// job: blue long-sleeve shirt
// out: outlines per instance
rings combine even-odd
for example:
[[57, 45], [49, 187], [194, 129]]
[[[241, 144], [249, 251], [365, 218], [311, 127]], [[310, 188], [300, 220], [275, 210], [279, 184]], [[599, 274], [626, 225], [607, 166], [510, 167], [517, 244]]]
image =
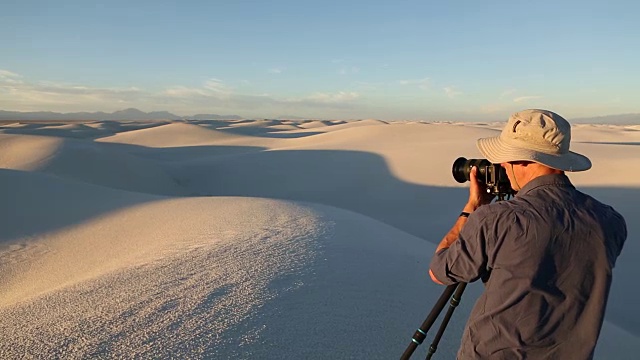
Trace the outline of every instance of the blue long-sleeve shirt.
[[627, 236], [626, 224], [622, 216], [612, 208], [575, 189], [565, 175], [545, 175], [532, 180], [523, 187], [513, 199], [482, 206], [472, 213], [461, 230], [458, 239], [449, 248], [441, 250], [432, 258], [430, 269], [436, 278], [445, 284], [486, 280], [484, 292], [475, 304], [464, 332], [458, 355], [458, 359], [591, 359], [602, 325], [615, 262], [620, 253]]

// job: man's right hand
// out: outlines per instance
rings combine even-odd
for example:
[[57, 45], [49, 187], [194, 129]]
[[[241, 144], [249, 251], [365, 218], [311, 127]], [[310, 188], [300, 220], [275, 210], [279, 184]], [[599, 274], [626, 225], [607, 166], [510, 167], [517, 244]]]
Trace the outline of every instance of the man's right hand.
[[473, 166], [471, 170], [470, 175], [470, 190], [469, 197], [468, 201], [463, 210], [470, 213], [474, 211], [479, 207], [483, 205], [489, 204], [495, 197], [495, 196], [487, 192], [487, 188], [485, 184], [478, 181], [477, 176], [477, 167]]

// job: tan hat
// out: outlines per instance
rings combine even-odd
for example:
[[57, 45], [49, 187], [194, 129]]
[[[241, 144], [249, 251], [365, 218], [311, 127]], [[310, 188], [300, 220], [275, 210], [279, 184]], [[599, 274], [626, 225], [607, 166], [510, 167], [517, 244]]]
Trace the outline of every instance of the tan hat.
[[509, 119], [500, 136], [488, 138], [482, 138], [477, 141], [477, 146], [483, 155], [492, 163], [501, 163], [515, 161], [531, 161], [545, 165], [552, 168], [567, 171], [583, 171], [591, 168], [591, 162], [587, 157], [569, 150], [571, 137], [571, 126], [564, 118], [557, 114], [546, 110], [530, 109], [515, 113]]

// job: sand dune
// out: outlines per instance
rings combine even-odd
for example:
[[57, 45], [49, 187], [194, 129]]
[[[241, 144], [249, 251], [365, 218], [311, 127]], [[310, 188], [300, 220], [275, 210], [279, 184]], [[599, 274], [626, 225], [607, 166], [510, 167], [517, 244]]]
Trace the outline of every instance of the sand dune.
[[[450, 167], [457, 156], [479, 157], [474, 139], [497, 134], [500, 127], [494, 124], [357, 121], [243, 121], [171, 123], [95, 122], [84, 124], [0, 125], [0, 319], [0, 358], [108, 357], [258, 359], [398, 358], [443, 288], [429, 281], [425, 270], [436, 243], [449, 227], [467, 196], [466, 184], [454, 183]], [[629, 286], [636, 281], [640, 226], [633, 221], [640, 196], [640, 181], [635, 172], [640, 153], [638, 126], [577, 125], [574, 132], [574, 149], [590, 157], [595, 167], [588, 172], [570, 175], [578, 187], [615, 207], [628, 219], [629, 238], [615, 270], [608, 311], [596, 358], [634, 359], [640, 348], [640, 311], [634, 305], [640, 301], [640, 292]], [[462, 328], [481, 286], [472, 283], [436, 354], [443, 359], [454, 358]], [[353, 338], [366, 330], [367, 346]]]
[[121, 143], [151, 147], [175, 147], [189, 145], [209, 144], [216, 141], [227, 139], [232, 136], [224, 133], [209, 129], [196, 125], [181, 123], [173, 123], [147, 129], [135, 130], [100, 139], [101, 142]]
[[[377, 155], [384, 159], [394, 176], [405, 181], [418, 184], [429, 185], [455, 186], [451, 181], [451, 166], [457, 157], [478, 158], [479, 154], [474, 142], [467, 139], [474, 136], [492, 136], [494, 131], [483, 129], [479, 130], [466, 127], [447, 127], [431, 124], [415, 124], [395, 123], [391, 124], [373, 123], [374, 126], [358, 127], [343, 127], [327, 133], [307, 138], [294, 139], [290, 143], [295, 145], [291, 148], [300, 149], [362, 151]], [[452, 152], [442, 151], [446, 148], [456, 149]]]
[[178, 184], [175, 179], [171, 177], [167, 171], [155, 163], [135, 156], [115, 147], [110, 147], [103, 144], [64, 138], [22, 135], [10, 135], [0, 134], [0, 168], [35, 171], [53, 174], [61, 177], [73, 179], [115, 188], [146, 193], [169, 195], [186, 195], [190, 192]]
[[[0, 314], [4, 320], [0, 326], [0, 352], [5, 358], [23, 355], [36, 357], [121, 356], [190, 356], [204, 349], [211, 357], [224, 342], [243, 343], [231, 329], [248, 320], [254, 311], [273, 298], [300, 287], [300, 277], [305, 274], [316, 251], [314, 243], [321, 234], [312, 211], [294, 205], [259, 199], [190, 198], [164, 201], [115, 210], [96, 218], [52, 232], [44, 239], [16, 244], [3, 252], [0, 270], [3, 292]], [[153, 337], [161, 341], [151, 347], [147, 345]], [[93, 200], [114, 195], [97, 193]], [[57, 343], [76, 344], [70, 347], [49, 345]]]
[[301, 128], [302, 127], [295, 124], [280, 124], [278, 125], [274, 125], [267, 127], [270, 129], [281, 131], [297, 130]]
[[109, 132], [113, 134], [136, 130], [146, 129], [158, 126], [162, 126], [171, 123], [168, 121], [113, 121], [100, 121], [87, 123], [86, 125], [94, 128], [99, 129], [105, 132]]
[[47, 161], [52, 158], [64, 143], [63, 138], [52, 137], [21, 135], [10, 135], [0, 134], [0, 167], [3, 168], [25, 170], [36, 170], [44, 166]]
[[[13, 275], [8, 279], [4, 279], [3, 291], [5, 295], [0, 301], [0, 307], [14, 304], [44, 294], [116, 272], [154, 264], [207, 246], [221, 248], [238, 235], [236, 228], [243, 228], [244, 236], [248, 236], [252, 227], [256, 231], [275, 226], [279, 217], [287, 216], [287, 220], [295, 224], [297, 218], [304, 218], [293, 205], [257, 199], [203, 198], [168, 199], [138, 197], [138, 204], [129, 204], [121, 208], [113, 206], [110, 210], [87, 219], [76, 219], [79, 215], [69, 214], [65, 216], [69, 224], [48, 232], [48, 236], [40, 241], [27, 241], [12, 246], [10, 250], [3, 252], [0, 273]], [[102, 203], [115, 196], [126, 197], [126, 193], [97, 188], [80, 203], [74, 202], [75, 210], [93, 211], [94, 203]], [[31, 190], [30, 194], [44, 200], [55, 200], [47, 193], [52, 186], [71, 195], [77, 195], [76, 184], [48, 177], [47, 181], [59, 183]], [[13, 209], [26, 214], [29, 209]], [[28, 233], [29, 229], [22, 228], [21, 234]], [[15, 197], [26, 197], [23, 193]], [[9, 211], [3, 207], [3, 214]], [[289, 231], [283, 227], [280, 231]]]
[[358, 127], [372, 126], [379, 125], [386, 125], [387, 123], [383, 121], [379, 120], [371, 119], [366, 119], [360, 120], [342, 122], [324, 121], [315, 121], [305, 124], [301, 125], [309, 131], [322, 131], [320, 132], [342, 130], [347, 128]]
[[299, 126], [300, 128], [309, 129], [320, 128], [333, 125], [333, 124], [328, 121], [314, 120], [316, 121], [306, 121], [302, 122]]
[[23, 134], [28, 134], [52, 136], [70, 138], [79, 138], [83, 139], [88, 138], [95, 138], [106, 134], [110, 134], [110, 132], [95, 128], [84, 124], [62, 122], [64, 123], [48, 123], [22, 123], [10, 127], [8, 132], [13, 132]]
[[575, 126], [572, 132], [572, 139], [578, 142], [601, 143], [627, 143], [631, 142], [640, 143], [640, 131], [637, 126], [607, 125], [592, 125], [580, 124]]

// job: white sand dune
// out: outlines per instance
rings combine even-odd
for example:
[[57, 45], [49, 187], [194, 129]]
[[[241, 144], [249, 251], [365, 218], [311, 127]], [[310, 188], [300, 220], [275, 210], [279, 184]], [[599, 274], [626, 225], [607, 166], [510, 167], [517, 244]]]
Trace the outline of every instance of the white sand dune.
[[122, 133], [128, 131], [138, 130], [151, 128], [168, 124], [172, 123], [168, 121], [109, 121], [100, 121], [87, 123], [86, 125], [93, 128], [101, 130], [106, 133], [111, 133], [111, 135], [118, 133]]
[[320, 128], [333, 125], [331, 122], [327, 121], [317, 120], [313, 120], [315, 121], [304, 121], [298, 126], [301, 128], [307, 129], [311, 129]]
[[114, 188], [147, 193], [169, 195], [186, 195], [190, 192], [183, 187], [163, 168], [155, 163], [131, 154], [121, 149], [90, 141], [44, 136], [0, 134], [0, 168], [42, 172]]
[[69, 123], [59, 124], [44, 126], [40, 129], [45, 130], [59, 130], [61, 133], [68, 134], [80, 133], [84, 135], [88, 135], [87, 133], [95, 134], [99, 134], [101, 132], [95, 131], [96, 129], [87, 125], [83, 124]]
[[[323, 134], [280, 141], [281, 148], [273, 148], [268, 151], [244, 153], [212, 160], [207, 158], [186, 162], [175, 176], [199, 194], [221, 196], [255, 196], [314, 202], [352, 210], [380, 220], [421, 237], [433, 238], [432, 230], [424, 222], [437, 222], [446, 220], [452, 205], [456, 209], [461, 205], [450, 201], [451, 197], [464, 196], [465, 190], [452, 181], [451, 165], [457, 156], [454, 152], [443, 156], [441, 149], [445, 144], [441, 134], [448, 131], [438, 126], [397, 124], [349, 128]], [[446, 146], [460, 149], [460, 154], [476, 154], [475, 145], [465, 140], [465, 135], [474, 136], [469, 132], [465, 133], [466, 128], [459, 128], [459, 137], [451, 139]], [[434, 207], [440, 207], [444, 211], [425, 221], [425, 215]], [[453, 187], [445, 190], [435, 186], [447, 184]], [[408, 207], [414, 211], [405, 211]]]
[[101, 138], [99, 141], [104, 142], [121, 143], [161, 148], [165, 147], [190, 146], [205, 144], [209, 144], [218, 141], [235, 137], [218, 131], [209, 129], [196, 125], [181, 123], [172, 123], [147, 129], [134, 130], [108, 137]]
[[[465, 127], [443, 127], [435, 124], [397, 123], [388, 124], [380, 122], [369, 122], [365, 127], [337, 125], [333, 127], [340, 131], [333, 131], [308, 138], [293, 139], [290, 143], [297, 149], [361, 151], [377, 155], [384, 159], [394, 175], [400, 179], [408, 182], [426, 185], [433, 185], [452, 186], [451, 179], [451, 165], [457, 157], [462, 156], [473, 158], [479, 155], [474, 142], [468, 139], [474, 136], [491, 136], [495, 133], [490, 130]], [[448, 147], [457, 150], [448, 154], [443, 149]]]
[[223, 130], [234, 129], [243, 134], [252, 135], [259, 134], [263, 133], [273, 126], [278, 126], [282, 125], [282, 122], [278, 120], [248, 120], [244, 121], [228, 122], [225, 127], [224, 125], [217, 128]]
[[[239, 128], [226, 126], [226, 122], [219, 121], [201, 122], [197, 125], [181, 123], [171, 123], [151, 128], [135, 130], [119, 133], [115, 135], [97, 139], [96, 142], [130, 145], [136, 145], [141, 147], [156, 149], [152, 151], [139, 148], [129, 150], [132, 155], [164, 161], [182, 162], [200, 158], [208, 158], [241, 153], [262, 151], [279, 145], [283, 140], [275, 136], [260, 136], [263, 135], [276, 134], [283, 130], [273, 129], [269, 126], [247, 127], [248, 131], [235, 131]], [[255, 121], [250, 121], [249, 125]]]
[[99, 129], [85, 124], [61, 122], [62, 123], [26, 123], [22, 122], [8, 126], [2, 126], [2, 128], [6, 128], [9, 133], [14, 132], [22, 134], [28, 134], [52, 136], [71, 138], [79, 138], [83, 139], [88, 138], [94, 138], [110, 134], [111, 132], [105, 129]]
[[303, 123], [301, 126], [306, 128], [307, 131], [322, 131], [320, 132], [342, 130], [347, 128], [358, 127], [362, 127], [380, 125], [386, 125], [387, 123], [383, 121], [379, 120], [371, 119], [363, 119], [365, 120], [343, 121], [334, 122], [332, 121], [315, 121], [307, 123]]
[[248, 127], [261, 128], [273, 126], [282, 124], [283, 123], [279, 120], [252, 120], [248, 121], [242, 121], [234, 122], [229, 124], [230, 127]]
[[10, 135], [0, 133], [0, 167], [3, 168], [25, 170], [27, 171], [40, 169], [49, 159], [53, 157], [64, 142], [64, 138], [40, 136], [20, 135]]
[[640, 143], [640, 131], [633, 126], [609, 125], [592, 125], [580, 124], [575, 126], [575, 128], [572, 133], [572, 140], [577, 142], [598, 143]]
[[295, 124], [280, 124], [278, 125], [274, 125], [267, 127], [270, 129], [281, 131], [297, 130], [301, 128], [302, 127]]
[[[296, 129], [312, 122], [248, 121], [144, 124], [108, 122], [54, 126], [56, 133], [44, 126], [0, 126], [0, 326], [0, 358], [195, 358], [218, 359], [398, 359], [444, 288], [430, 282], [426, 270], [436, 244], [451, 225], [467, 196], [466, 184], [457, 184], [451, 177], [451, 163], [459, 156], [478, 157], [474, 139], [499, 133], [495, 124], [389, 123], [371, 120], [342, 123], [323, 120], [306, 129]], [[640, 181], [636, 169], [640, 158], [639, 131], [632, 126], [578, 125], [574, 130], [575, 149], [591, 158], [595, 167], [588, 172], [570, 175], [578, 187], [615, 207], [628, 219], [629, 239], [616, 267], [606, 319], [596, 355], [596, 359], [635, 359], [640, 347], [640, 292], [633, 287], [638, 271], [640, 225], [633, 221], [640, 196]], [[481, 285], [471, 284], [438, 349], [436, 358], [454, 359], [462, 329]], [[89, 136], [86, 127], [100, 131], [104, 137]], [[424, 359], [428, 343], [413, 356]], [[67, 133], [81, 130], [87, 137]]]

